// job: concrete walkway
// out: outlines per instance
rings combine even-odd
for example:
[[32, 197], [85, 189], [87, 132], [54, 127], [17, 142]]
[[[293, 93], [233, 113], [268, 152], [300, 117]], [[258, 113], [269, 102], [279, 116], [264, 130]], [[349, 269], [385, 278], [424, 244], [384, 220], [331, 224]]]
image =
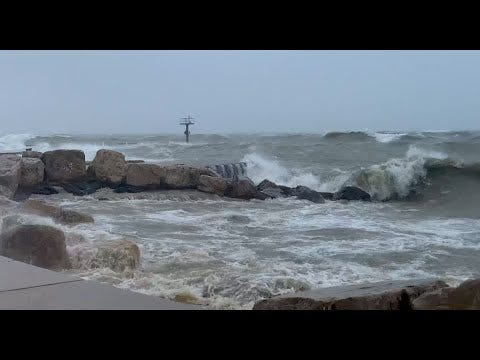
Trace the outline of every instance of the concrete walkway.
[[112, 286], [82, 279], [77, 277], [40, 268], [0, 256], [0, 310], [200, 310], [201, 306], [185, 304], [116, 288]]

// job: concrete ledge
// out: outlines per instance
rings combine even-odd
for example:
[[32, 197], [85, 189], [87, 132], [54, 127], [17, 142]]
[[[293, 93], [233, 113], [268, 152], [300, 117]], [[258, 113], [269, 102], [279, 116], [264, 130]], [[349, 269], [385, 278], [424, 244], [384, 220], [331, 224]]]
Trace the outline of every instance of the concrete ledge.
[[200, 310], [202, 306], [185, 304], [141, 294], [92, 281], [87, 281], [77, 277], [55, 272], [19, 262], [0, 256], [0, 310], [7, 310]]

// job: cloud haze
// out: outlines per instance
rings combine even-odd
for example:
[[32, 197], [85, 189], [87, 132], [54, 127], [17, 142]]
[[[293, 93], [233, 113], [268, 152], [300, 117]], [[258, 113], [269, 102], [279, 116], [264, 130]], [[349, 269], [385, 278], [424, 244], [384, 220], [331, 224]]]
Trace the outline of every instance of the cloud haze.
[[410, 130], [479, 129], [480, 99], [480, 51], [0, 51], [0, 133], [182, 133], [178, 119], [189, 114], [197, 118], [197, 123], [191, 130], [195, 133], [276, 132], [320, 132], [337, 130]]

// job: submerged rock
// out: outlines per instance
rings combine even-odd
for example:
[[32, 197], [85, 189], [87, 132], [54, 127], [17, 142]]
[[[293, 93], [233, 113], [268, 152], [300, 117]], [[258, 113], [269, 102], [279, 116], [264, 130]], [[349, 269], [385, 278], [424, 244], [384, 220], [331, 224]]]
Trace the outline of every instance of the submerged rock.
[[336, 192], [333, 196], [333, 200], [348, 200], [348, 201], [352, 200], [371, 201], [371, 197], [368, 193], [357, 187], [351, 186], [347, 186]]
[[12, 200], [16, 192], [19, 185], [21, 173], [21, 162], [22, 158], [16, 155], [11, 155], [8, 154], [4, 155], [0, 155], [0, 195], [4, 196]]
[[80, 182], [85, 180], [86, 176], [86, 170], [85, 155], [83, 151], [77, 150], [55, 150], [43, 153], [42, 160], [45, 165], [45, 173], [47, 180], [58, 182]]
[[97, 181], [93, 180], [89, 181], [74, 183], [67, 183], [61, 184], [61, 187], [66, 191], [76, 196], [82, 196], [89, 195], [94, 193], [98, 190], [103, 187], [103, 184]]
[[42, 184], [35, 186], [31, 191], [32, 194], [47, 195], [58, 194], [58, 191], [53, 187], [48, 185]]
[[435, 280], [412, 280], [410, 281], [387, 281], [383, 282], [325, 288], [283, 295], [259, 301], [253, 307], [254, 310], [412, 310], [412, 301], [421, 295], [428, 292], [447, 287], [443, 281]]
[[89, 214], [71, 210], [64, 209], [58, 206], [41, 201], [37, 200], [31, 200], [31, 199], [24, 202], [21, 208], [26, 212], [38, 215], [52, 218], [55, 222], [66, 225], [75, 225], [81, 223], [93, 223], [94, 221], [93, 217]]
[[54, 219], [56, 222], [67, 225], [74, 225], [82, 223], [94, 223], [94, 218], [89, 214], [72, 210], [68, 210], [62, 209], [61, 211]]
[[51, 226], [41, 225], [20, 225], [9, 229], [0, 235], [0, 254], [18, 261], [48, 269], [56, 270], [70, 268], [70, 263], [66, 249], [65, 234], [60, 230]]
[[127, 163], [124, 155], [118, 152], [110, 150], [101, 149], [97, 152], [95, 157], [88, 169], [89, 173], [100, 182], [117, 185], [123, 181], [126, 175], [127, 167]]
[[21, 173], [20, 177], [19, 186], [26, 187], [32, 187], [43, 182], [44, 178], [45, 167], [43, 162], [37, 158], [30, 158], [22, 158], [21, 165]]

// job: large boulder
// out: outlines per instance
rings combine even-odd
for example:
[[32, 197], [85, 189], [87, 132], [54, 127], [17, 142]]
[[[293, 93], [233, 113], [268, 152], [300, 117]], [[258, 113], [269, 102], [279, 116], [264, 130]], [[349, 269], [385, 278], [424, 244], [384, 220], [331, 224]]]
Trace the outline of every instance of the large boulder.
[[163, 168], [158, 165], [154, 164], [140, 163], [131, 163], [127, 165], [125, 184], [129, 186], [145, 188], [159, 188], [164, 176], [164, 172]]
[[219, 177], [214, 177], [206, 175], [201, 175], [199, 178], [199, 183], [197, 189], [200, 191], [219, 195], [220, 196], [224, 196], [227, 189], [232, 186], [230, 181], [226, 179]]
[[187, 166], [185, 165], [175, 165], [173, 166], [167, 166], [163, 167], [165, 176], [162, 180], [162, 187], [173, 189], [193, 189], [197, 188], [199, 184], [199, 180], [200, 176], [205, 175], [212, 177], [219, 177], [213, 170], [205, 168]]
[[7, 154], [5, 155], [0, 155], [0, 194], [10, 199], [13, 198], [17, 190], [19, 184], [21, 173], [21, 157], [15, 155], [11, 155]]
[[368, 193], [357, 187], [351, 186], [347, 186], [336, 192], [333, 196], [333, 200], [348, 200], [348, 201], [352, 200], [371, 201], [371, 197]]
[[412, 280], [410, 281], [387, 281], [383, 282], [325, 288], [282, 295], [268, 299], [261, 300], [254, 305], [253, 310], [412, 310], [412, 301], [425, 293], [437, 290], [448, 286], [443, 281], [435, 280]]
[[23, 157], [21, 163], [21, 173], [20, 177], [19, 186], [26, 187], [32, 187], [43, 182], [44, 178], [45, 166], [41, 159], [37, 158]]
[[155, 164], [134, 163], [128, 164], [127, 168], [125, 184], [130, 186], [156, 189], [160, 188], [171, 189], [195, 189], [199, 184], [199, 176], [206, 175], [213, 177], [218, 177], [218, 175], [212, 170], [205, 168], [200, 168], [183, 165], [176, 165], [162, 166]]
[[66, 183], [71, 182], [80, 182], [85, 180], [86, 176], [86, 172], [85, 155], [83, 151], [77, 150], [55, 150], [43, 153], [42, 160], [45, 165], [45, 173], [47, 180], [54, 182]]
[[270, 188], [278, 188], [278, 185], [272, 182], [267, 179], [265, 179], [257, 185], [257, 190], [262, 191], [265, 189]]
[[124, 155], [115, 151], [102, 149], [97, 152], [95, 157], [88, 169], [90, 174], [94, 176], [97, 180], [105, 183], [117, 185], [121, 183], [126, 176], [127, 166]]
[[414, 309], [419, 310], [480, 310], [480, 279], [472, 279], [464, 282], [455, 288], [447, 288], [441, 289], [427, 293], [416, 299], [413, 302]]
[[44, 225], [19, 225], [8, 230], [0, 235], [0, 254], [13, 259], [19, 261], [44, 268], [55, 270], [70, 268], [70, 263], [66, 249], [65, 236], [62, 231], [53, 227]]
[[273, 198], [277, 198], [286, 196], [286, 195], [284, 191], [281, 187], [267, 179], [265, 179], [256, 186], [257, 190], [268, 197]]
[[303, 199], [308, 200], [315, 203], [324, 203], [325, 201], [321, 193], [311, 189], [305, 186], [297, 186], [294, 190], [293, 194], [299, 199]]

